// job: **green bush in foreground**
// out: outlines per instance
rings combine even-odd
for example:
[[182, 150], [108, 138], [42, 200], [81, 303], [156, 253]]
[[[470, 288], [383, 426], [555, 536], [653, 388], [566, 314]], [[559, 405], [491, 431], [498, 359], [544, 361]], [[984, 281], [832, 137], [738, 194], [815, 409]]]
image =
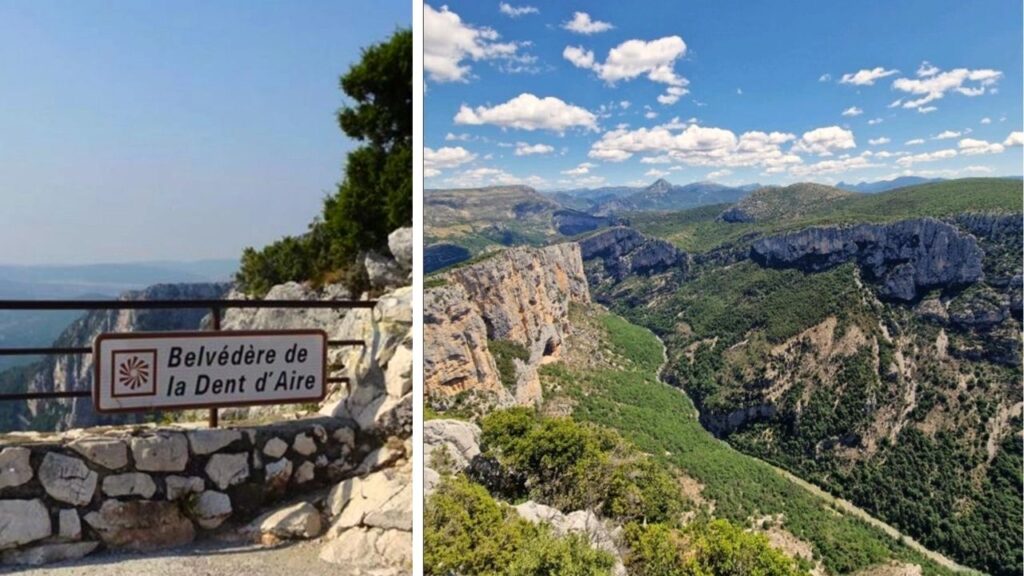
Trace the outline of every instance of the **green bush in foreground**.
[[764, 535], [747, 532], [723, 519], [707, 522], [699, 522], [677, 530], [659, 524], [645, 526], [634, 523], [626, 527], [624, 536], [630, 550], [625, 563], [633, 576], [795, 576], [808, 574], [796, 562], [771, 546]]
[[611, 430], [577, 422], [569, 418], [537, 418], [530, 409], [515, 408], [490, 413], [482, 421], [482, 442], [485, 450], [512, 471], [523, 476], [531, 498], [564, 511], [588, 509], [618, 521], [677, 522], [685, 505], [676, 481], [661, 464], [642, 454]]
[[524, 362], [529, 360], [530, 352], [521, 344], [508, 340], [488, 340], [488, 348], [495, 360], [501, 383], [511, 393], [515, 393], [517, 381], [517, 372], [515, 368], [515, 358]]
[[459, 476], [445, 479], [427, 501], [424, 518], [424, 569], [426, 574], [439, 575], [451, 574], [507, 576], [554, 575], [581, 576], [610, 574], [614, 559], [610, 554], [592, 549], [583, 536], [556, 537], [547, 525], [537, 525], [521, 518], [509, 507], [494, 500], [484, 488]]

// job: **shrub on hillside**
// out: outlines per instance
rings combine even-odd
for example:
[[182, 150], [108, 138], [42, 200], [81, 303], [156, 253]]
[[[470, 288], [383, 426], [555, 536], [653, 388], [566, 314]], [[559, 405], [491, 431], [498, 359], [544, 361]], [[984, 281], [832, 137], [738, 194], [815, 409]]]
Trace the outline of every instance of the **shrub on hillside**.
[[450, 477], [441, 483], [426, 502], [424, 518], [424, 572], [433, 575], [462, 574], [484, 574], [497, 576], [542, 575], [587, 575], [610, 574], [614, 559], [608, 554], [591, 548], [585, 538], [578, 535], [557, 538], [547, 524], [534, 524], [518, 516], [513, 509], [494, 500], [484, 488], [460, 477]]

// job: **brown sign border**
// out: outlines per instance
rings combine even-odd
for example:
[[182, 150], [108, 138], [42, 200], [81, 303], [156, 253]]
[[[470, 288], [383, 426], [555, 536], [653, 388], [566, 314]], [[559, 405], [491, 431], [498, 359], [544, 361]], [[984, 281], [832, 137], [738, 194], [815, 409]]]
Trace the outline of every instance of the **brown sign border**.
[[[102, 333], [94, 339], [92, 356], [94, 360], [92, 394], [93, 409], [98, 413], [125, 413], [199, 409], [269, 405], [295, 404], [321, 401], [327, 396], [327, 367], [328, 335], [323, 329], [289, 329], [291, 330], [191, 331], [147, 332], [123, 333]], [[101, 372], [100, 349], [101, 343], [107, 340], [143, 340], [181, 338], [202, 338], [206, 339], [263, 336], [314, 336], [320, 336], [323, 342], [322, 353], [321, 391], [318, 396], [291, 399], [257, 400], [244, 402], [232, 401], [197, 404], [179, 404], [148, 407], [102, 409], [99, 405], [100, 400]], [[154, 381], [154, 386], [160, 385]]]

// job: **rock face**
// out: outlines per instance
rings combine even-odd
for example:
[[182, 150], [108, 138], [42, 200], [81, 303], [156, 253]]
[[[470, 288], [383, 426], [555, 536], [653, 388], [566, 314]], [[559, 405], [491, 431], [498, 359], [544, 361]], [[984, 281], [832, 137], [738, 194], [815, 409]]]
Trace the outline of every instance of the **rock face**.
[[553, 225], [560, 234], [567, 236], [573, 236], [605, 227], [618, 224], [620, 220], [613, 218], [600, 216], [596, 216], [575, 210], [565, 209], [557, 210], [552, 214]]
[[52, 530], [51, 521], [46, 506], [38, 499], [32, 500], [0, 500], [0, 518], [5, 519], [0, 525], [0, 549], [16, 546], [44, 538], [50, 536]]
[[194, 526], [181, 512], [176, 503], [168, 502], [139, 500], [131, 501], [106, 500], [99, 511], [91, 512], [84, 517], [86, 523], [92, 527], [107, 546], [114, 548], [123, 548], [135, 550], [150, 550], [187, 544], [193, 540], [195, 535]]
[[902, 221], [887, 225], [865, 224], [849, 227], [808, 228], [796, 232], [759, 239], [751, 248], [751, 258], [763, 266], [782, 268], [797, 268], [807, 271], [819, 271], [852, 261], [860, 266], [866, 278], [877, 283], [879, 296], [885, 299], [910, 302], [931, 288], [971, 284], [981, 278], [983, 253], [974, 237], [938, 220], [927, 218]]
[[[487, 395], [489, 404], [535, 404], [541, 396], [535, 369], [547, 358], [557, 356], [564, 337], [570, 331], [569, 308], [571, 303], [587, 303], [591, 300], [578, 244], [567, 243], [541, 248], [516, 248], [505, 250], [477, 263], [453, 270], [443, 275], [445, 285], [426, 291], [424, 307], [424, 383], [428, 397], [444, 399], [466, 391], [482, 392]], [[506, 390], [501, 384], [494, 359], [487, 345], [488, 340], [507, 340], [523, 346], [529, 351], [529, 362], [516, 364], [516, 390]]]
[[617, 227], [593, 235], [579, 241], [581, 255], [584, 261], [599, 261], [603, 266], [599, 268], [588, 267], [588, 271], [591, 275], [588, 279], [592, 282], [608, 278], [618, 282], [628, 276], [637, 275], [646, 276], [667, 271], [671, 269], [678, 269], [685, 274], [687, 267], [687, 255], [677, 249], [668, 242], [647, 236], [631, 228]]
[[[93, 311], [72, 323], [53, 344], [58, 347], [71, 347], [90, 346], [95, 336], [102, 332], [189, 330], [199, 329], [208, 310], [143, 310]], [[126, 415], [98, 414], [93, 410], [91, 398], [80, 398], [27, 402], [26, 426], [41, 421], [52, 422], [52, 426], [59, 430], [105, 424], [112, 424], [141, 421], [142, 415]], [[90, 355], [52, 356], [42, 362], [40, 369], [30, 380], [28, 390], [32, 392], [88, 390], [92, 385], [93, 367]], [[230, 287], [226, 284], [160, 284], [138, 291], [127, 292], [119, 299], [132, 301], [143, 300], [218, 299], [224, 296]]]
[[29, 462], [30, 450], [23, 447], [7, 447], [0, 451], [0, 489], [18, 486], [27, 482], [33, 477], [33, 471]]
[[95, 472], [90, 470], [82, 460], [51, 452], [46, 454], [39, 469], [39, 480], [46, 492], [53, 498], [60, 501], [79, 506], [88, 504], [91, 500], [96, 488], [98, 476]]
[[528, 501], [514, 507], [517, 513], [526, 520], [535, 523], [549, 523], [557, 535], [564, 536], [571, 534], [580, 534], [586, 536], [593, 548], [610, 553], [616, 558], [612, 573], [617, 576], [625, 576], [627, 573], [615, 542], [615, 534], [617, 530], [588, 510], [580, 510], [565, 514], [554, 508], [532, 501]]

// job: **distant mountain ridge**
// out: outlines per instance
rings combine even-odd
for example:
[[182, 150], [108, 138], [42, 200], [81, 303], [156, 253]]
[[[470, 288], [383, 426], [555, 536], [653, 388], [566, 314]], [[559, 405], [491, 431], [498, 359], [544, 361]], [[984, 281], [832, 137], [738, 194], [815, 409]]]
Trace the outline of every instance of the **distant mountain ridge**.
[[942, 178], [928, 178], [916, 176], [902, 176], [890, 180], [868, 181], [862, 181], [856, 184], [840, 182], [834, 186], [837, 188], [853, 192], [868, 193], [878, 193], [909, 186], [938, 182], [946, 180]]
[[676, 211], [705, 205], [736, 202], [754, 190], [760, 188], [761, 184], [752, 184], [737, 186], [730, 186], [708, 181], [695, 182], [683, 185], [675, 185], [662, 177], [644, 187], [606, 187], [594, 189], [580, 189], [548, 193], [549, 197], [569, 207], [597, 215], [605, 215], [626, 212], [665, 211]]

